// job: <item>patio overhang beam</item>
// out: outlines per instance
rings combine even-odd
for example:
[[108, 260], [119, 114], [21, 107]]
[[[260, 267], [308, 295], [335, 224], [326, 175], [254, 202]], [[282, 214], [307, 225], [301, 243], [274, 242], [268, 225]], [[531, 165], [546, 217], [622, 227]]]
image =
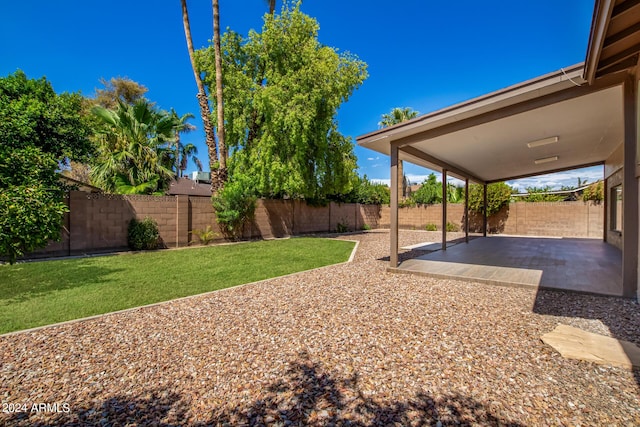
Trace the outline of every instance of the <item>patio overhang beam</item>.
[[592, 85], [586, 85], [576, 86], [509, 105], [490, 111], [458, 120], [444, 125], [412, 134], [408, 136], [399, 138], [393, 141], [401, 149], [414, 144], [462, 130], [519, 114], [524, 113], [547, 106], [587, 95], [601, 90], [620, 85], [624, 82], [627, 73], [615, 73], [603, 77], [597, 81]]
[[[403, 146], [405, 147], [399, 148], [401, 152], [437, 166], [444, 170], [446, 169], [449, 174], [463, 180], [467, 179], [483, 185], [486, 182], [463, 168], [456, 167], [447, 163], [412, 146]], [[392, 145], [396, 144], [395, 140]]]
[[486, 181], [487, 184], [509, 181], [519, 179], [526, 178], [560, 172], [564, 172], [570, 170], [578, 169], [596, 166], [600, 166], [604, 165], [605, 161], [600, 161], [577, 165], [554, 169], [550, 170], [546, 170], [543, 172], [539, 172], [520, 175], [507, 177], [496, 179]]

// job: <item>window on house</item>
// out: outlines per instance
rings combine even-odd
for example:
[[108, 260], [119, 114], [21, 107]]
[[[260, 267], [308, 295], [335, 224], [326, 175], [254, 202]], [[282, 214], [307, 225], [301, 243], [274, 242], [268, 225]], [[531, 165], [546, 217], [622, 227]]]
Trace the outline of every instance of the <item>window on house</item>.
[[614, 231], [622, 232], [622, 210], [623, 212], [622, 203], [622, 185], [619, 185], [612, 188], [610, 194], [610, 229]]

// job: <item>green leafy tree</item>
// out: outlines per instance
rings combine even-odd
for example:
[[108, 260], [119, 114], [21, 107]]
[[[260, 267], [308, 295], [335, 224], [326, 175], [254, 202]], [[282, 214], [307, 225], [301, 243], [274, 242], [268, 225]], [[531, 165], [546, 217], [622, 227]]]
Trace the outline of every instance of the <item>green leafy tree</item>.
[[253, 182], [250, 177], [240, 174], [235, 174], [221, 191], [213, 195], [212, 199], [212, 203], [216, 213], [216, 219], [221, 228], [222, 232], [228, 237], [236, 239], [241, 236], [244, 224], [251, 219], [254, 215], [257, 200], [253, 186]]
[[[487, 196], [488, 202], [487, 211], [487, 215], [490, 216], [496, 213], [510, 202], [512, 192], [512, 188], [505, 183], [501, 182], [499, 183], [492, 183], [487, 186]], [[468, 205], [470, 210], [478, 213], [482, 213], [484, 208], [484, 200], [483, 185], [477, 184], [471, 184], [469, 187], [469, 198]]]
[[62, 199], [62, 185], [58, 178], [57, 169], [73, 160], [85, 161], [94, 149], [88, 138], [90, 131], [88, 123], [82, 114], [83, 98], [77, 94], [56, 94], [47, 78], [29, 79], [21, 70], [11, 75], [0, 79], [0, 255], [7, 257], [11, 263], [24, 254], [45, 246], [49, 240], [59, 239], [63, 216], [67, 209]]
[[418, 190], [411, 195], [411, 199], [416, 203], [425, 205], [441, 203], [442, 201], [442, 183], [437, 182], [435, 174], [431, 173], [424, 181]]
[[156, 109], [146, 100], [139, 100], [132, 106], [119, 101], [116, 111], [97, 106], [92, 111], [99, 118], [102, 124], [98, 137], [99, 149], [92, 170], [92, 181], [107, 191], [124, 194], [150, 194], [163, 190], [174, 176], [173, 170], [174, 158], [172, 147], [176, 130], [176, 121], [170, 114]]
[[564, 196], [555, 194], [547, 194], [553, 190], [550, 186], [538, 187], [533, 186], [526, 188], [528, 195], [522, 198], [523, 201], [528, 202], [552, 202], [564, 200]]
[[357, 176], [354, 178], [352, 191], [344, 197], [334, 196], [330, 199], [341, 202], [367, 204], [390, 204], [390, 192], [389, 187], [383, 184], [371, 182], [366, 175], [362, 177]]
[[587, 201], [592, 201], [597, 204], [601, 203], [604, 199], [604, 185], [603, 181], [599, 181], [592, 184], [584, 190], [582, 196], [582, 200], [586, 202]]
[[100, 89], [96, 89], [96, 93], [93, 99], [94, 103], [105, 108], [112, 109], [117, 108], [119, 101], [128, 104], [132, 105], [141, 100], [145, 99], [145, 95], [148, 90], [145, 86], [126, 77], [116, 77], [109, 80], [102, 78], [100, 81], [104, 88]]
[[198, 151], [196, 146], [190, 143], [185, 145], [181, 141], [181, 134], [191, 132], [197, 128], [187, 121], [195, 117], [193, 114], [189, 113], [180, 116], [172, 109], [170, 114], [174, 122], [174, 135], [175, 153], [175, 160], [176, 176], [182, 177], [184, 172], [187, 168], [189, 157], [194, 162], [198, 170], [202, 171], [203, 167], [198, 157], [197, 158]]
[[[271, 197], [287, 196], [321, 200], [331, 194], [345, 194], [350, 192], [356, 166], [356, 161], [351, 140], [338, 133], [335, 117], [338, 108], [366, 78], [366, 65], [355, 57], [319, 43], [317, 37], [319, 25], [315, 20], [301, 12], [298, 4], [292, 8], [285, 4], [280, 15], [266, 15], [262, 33], [251, 31], [247, 39], [229, 30], [222, 38], [222, 56], [226, 142], [232, 154], [228, 165], [231, 176], [241, 174], [252, 177], [258, 194]], [[205, 82], [211, 89], [215, 84], [216, 69], [212, 47], [198, 52], [199, 69], [205, 73]]]

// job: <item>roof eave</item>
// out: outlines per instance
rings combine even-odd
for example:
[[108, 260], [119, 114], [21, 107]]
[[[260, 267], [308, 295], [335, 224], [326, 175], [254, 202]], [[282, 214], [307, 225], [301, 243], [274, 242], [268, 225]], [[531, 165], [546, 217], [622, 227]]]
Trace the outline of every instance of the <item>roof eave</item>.
[[594, 83], [602, 49], [615, 3], [615, 0], [595, 0], [594, 9], [590, 32], [583, 77], [590, 85]]

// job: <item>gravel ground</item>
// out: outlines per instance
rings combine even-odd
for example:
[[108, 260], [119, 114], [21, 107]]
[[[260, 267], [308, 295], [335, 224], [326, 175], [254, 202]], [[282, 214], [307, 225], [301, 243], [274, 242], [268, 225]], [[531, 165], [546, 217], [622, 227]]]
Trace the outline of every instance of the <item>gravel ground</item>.
[[[508, 425], [513, 426], [574, 425], [640, 425], [640, 373], [565, 359], [541, 342], [540, 336], [562, 323], [640, 343], [640, 307], [634, 302], [622, 299], [493, 286], [385, 273], [389, 234], [382, 231], [340, 237], [361, 241], [354, 262], [136, 310], [0, 338], [0, 424], [5, 425], [348, 425]], [[426, 232], [401, 232], [401, 246], [439, 238]], [[14, 413], [16, 403], [27, 412]]]

